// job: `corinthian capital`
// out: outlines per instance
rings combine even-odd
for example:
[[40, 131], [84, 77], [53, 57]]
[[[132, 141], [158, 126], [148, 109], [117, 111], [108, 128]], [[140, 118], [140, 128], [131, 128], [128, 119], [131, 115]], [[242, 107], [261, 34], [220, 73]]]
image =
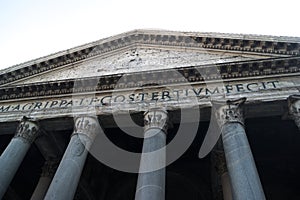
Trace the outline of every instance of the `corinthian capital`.
[[84, 135], [93, 140], [96, 135], [97, 131], [98, 131], [99, 123], [97, 118], [95, 117], [85, 116], [81, 116], [76, 118], [75, 119], [75, 128], [74, 132], [75, 134], [79, 134]]
[[25, 141], [30, 143], [31, 144], [35, 139], [39, 133], [39, 128], [37, 124], [37, 123], [30, 119], [25, 117], [23, 117], [17, 129], [15, 136], [15, 138], [20, 137], [24, 139]]
[[290, 97], [289, 95], [288, 102], [289, 110], [289, 114], [295, 122], [299, 129], [300, 129], [300, 95], [291, 95]]
[[243, 111], [241, 107], [245, 103], [246, 99], [247, 98], [241, 98], [239, 99], [232, 100], [228, 100], [225, 102], [217, 101], [213, 102], [213, 109], [214, 107], [213, 113], [215, 110], [215, 115], [219, 125], [222, 127], [223, 125], [227, 123], [231, 123], [235, 122], [239, 123], [243, 125], [244, 124]]
[[147, 111], [144, 115], [144, 125], [145, 130], [152, 128], [158, 128], [167, 133], [167, 129], [168, 127], [167, 122], [168, 124], [168, 112], [163, 109], [154, 109]]

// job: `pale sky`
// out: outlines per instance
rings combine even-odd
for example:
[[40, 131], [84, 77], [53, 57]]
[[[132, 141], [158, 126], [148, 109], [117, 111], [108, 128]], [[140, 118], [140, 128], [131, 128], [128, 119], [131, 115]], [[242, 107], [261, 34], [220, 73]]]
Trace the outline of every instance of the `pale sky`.
[[182, 1], [168, 0], [153, 0], [149, 1], [137, 0], [60, 0], [0, 0], [0, 69], [24, 62], [53, 53], [107, 37], [136, 29], [148, 28], [181, 31], [210, 32], [256, 34], [283, 36], [300, 36], [299, 19], [299, 1], [295, 0], [276, 1], [260, 0], [186, 0]]

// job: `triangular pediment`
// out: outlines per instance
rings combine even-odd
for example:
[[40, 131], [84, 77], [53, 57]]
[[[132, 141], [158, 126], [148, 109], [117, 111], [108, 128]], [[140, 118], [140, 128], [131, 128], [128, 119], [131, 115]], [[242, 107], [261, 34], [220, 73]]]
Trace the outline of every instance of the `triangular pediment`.
[[85, 78], [99, 76], [138, 72], [145, 71], [158, 70], [193, 66], [217, 64], [229, 62], [233, 62], [267, 58], [269, 56], [251, 55], [235, 53], [218, 52], [209, 50], [203, 51], [191, 51], [193, 50], [185, 51], [164, 49], [140, 47], [136, 47], [123, 51], [117, 52], [113, 55], [110, 55], [106, 57], [98, 57], [75, 64], [66, 66], [55, 70], [29, 77], [26, 79], [18, 81], [12, 84], [27, 84], [39, 82], [49, 82], [59, 80]]
[[259, 60], [293, 56], [299, 54], [299, 38], [281, 38], [262, 36], [258, 36], [205, 33], [190, 33], [149, 30], [137, 30], [101, 40], [65, 51], [61, 52], [6, 69], [0, 72], [2, 86], [16, 85], [20, 85], [43, 82], [50, 82], [60, 80], [73, 79], [127, 73], [185, 67], [237, 62]]

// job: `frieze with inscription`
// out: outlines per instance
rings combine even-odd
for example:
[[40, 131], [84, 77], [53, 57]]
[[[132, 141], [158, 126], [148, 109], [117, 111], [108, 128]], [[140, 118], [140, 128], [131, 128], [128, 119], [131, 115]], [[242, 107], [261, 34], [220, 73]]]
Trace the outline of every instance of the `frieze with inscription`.
[[121, 93], [96, 94], [93, 96], [86, 96], [83, 98], [74, 97], [64, 98], [60, 98], [48, 100], [32, 101], [21, 103], [0, 103], [0, 113], [11, 112], [43, 110], [59, 108], [66, 108], [86, 106], [94, 106], [98, 107], [109, 106], [113, 104], [122, 103], [131, 103], [158, 102], [178, 101], [190, 97], [196, 97], [200, 99], [206, 98], [213, 95], [224, 94], [229, 94], [249, 92], [255, 92], [263, 90], [275, 89], [279, 87], [280, 82], [277, 80], [273, 80], [271, 81], [266, 81], [245, 83], [231, 84], [227, 84], [222, 87], [210, 87], [203, 85], [184, 88], [180, 87], [176, 88], [174, 87], [170, 88], [158, 89], [152, 89], [148, 91], [142, 90], [137, 90], [133, 92]]

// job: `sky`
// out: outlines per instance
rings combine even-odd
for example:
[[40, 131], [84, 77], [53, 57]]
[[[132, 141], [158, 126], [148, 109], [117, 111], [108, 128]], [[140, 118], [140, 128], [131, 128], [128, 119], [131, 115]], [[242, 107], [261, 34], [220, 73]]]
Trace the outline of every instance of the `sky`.
[[149, 1], [139, 0], [54, 0], [0, 0], [0, 69], [5, 68], [60, 51], [111, 36], [136, 29], [160, 29], [178, 31], [209, 32], [235, 33], [286, 36], [300, 36], [299, 17], [299, 6], [296, 0], [275, 1], [263, 0], [194, 0], [177, 1], [173, 0], [153, 0]]

